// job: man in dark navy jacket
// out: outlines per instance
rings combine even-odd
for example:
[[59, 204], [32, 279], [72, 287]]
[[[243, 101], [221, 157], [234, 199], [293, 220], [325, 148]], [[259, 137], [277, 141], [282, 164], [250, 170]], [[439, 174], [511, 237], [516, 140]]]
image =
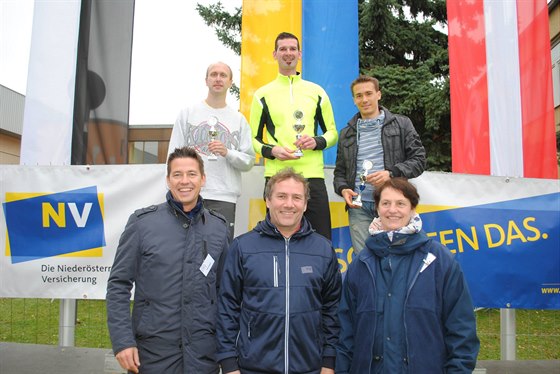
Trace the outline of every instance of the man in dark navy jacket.
[[[219, 368], [215, 358], [215, 331], [217, 287], [225, 254], [229, 244], [228, 229], [225, 219], [219, 214], [205, 209], [200, 191], [205, 181], [204, 162], [193, 148], [185, 147], [176, 149], [168, 156], [166, 202], [138, 210], [132, 214], [120, 239], [107, 287], [107, 308], [108, 326], [114, 353], [120, 365], [131, 373], [154, 374], [218, 374]], [[134, 285], [134, 307], [131, 315], [129, 298]]]
[[341, 279], [336, 255], [330, 241], [315, 232], [303, 215], [309, 196], [309, 187], [304, 177], [288, 168], [271, 177], [265, 188], [266, 203], [269, 210], [265, 220], [258, 223], [253, 230], [236, 238], [230, 248], [225, 262], [218, 305], [218, 320], [217, 327], [218, 345], [217, 358], [221, 365], [223, 373], [293, 373], [334, 374], [335, 349], [339, 328], [337, 314], [341, 285]]

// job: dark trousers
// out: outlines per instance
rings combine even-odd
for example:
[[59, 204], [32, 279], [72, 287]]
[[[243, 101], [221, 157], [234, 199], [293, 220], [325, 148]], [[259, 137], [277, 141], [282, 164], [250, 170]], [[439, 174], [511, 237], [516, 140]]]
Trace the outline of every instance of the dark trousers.
[[[330, 240], [332, 240], [331, 233], [331, 221], [329, 201], [325, 183], [323, 178], [309, 178], [308, 180], [310, 191], [310, 198], [307, 204], [307, 209], [304, 215], [310, 223], [315, 231]], [[265, 178], [265, 187], [268, 182], [269, 178]]]
[[230, 242], [233, 240], [235, 220], [236, 204], [228, 202], [213, 200], [208, 200], [204, 199], [204, 204], [207, 209], [213, 210], [221, 214], [226, 218], [228, 225]]

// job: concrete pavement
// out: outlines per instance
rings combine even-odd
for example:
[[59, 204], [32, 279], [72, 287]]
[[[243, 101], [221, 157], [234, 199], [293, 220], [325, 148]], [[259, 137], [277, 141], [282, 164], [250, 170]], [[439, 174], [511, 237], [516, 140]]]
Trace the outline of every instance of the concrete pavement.
[[[61, 348], [57, 346], [0, 342], [0, 374], [34, 374], [38, 373], [47, 374], [119, 374], [124, 373], [113, 356], [112, 351], [108, 349], [84, 348]], [[560, 374], [560, 360], [509, 361], [501, 361], [479, 361], [474, 374]]]

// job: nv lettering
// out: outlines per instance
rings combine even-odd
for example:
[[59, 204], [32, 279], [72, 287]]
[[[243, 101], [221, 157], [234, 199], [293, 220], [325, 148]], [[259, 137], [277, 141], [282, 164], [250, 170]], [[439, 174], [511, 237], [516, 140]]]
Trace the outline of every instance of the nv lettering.
[[[59, 202], [56, 209], [52, 204], [43, 201], [42, 206], [42, 226], [46, 228], [50, 227], [51, 219], [57, 226], [62, 228], [66, 227], [66, 214], [65, 203]], [[76, 203], [66, 203], [77, 227], [81, 228], [85, 227], [93, 204], [91, 203], [85, 203], [81, 214], [79, 211]]]

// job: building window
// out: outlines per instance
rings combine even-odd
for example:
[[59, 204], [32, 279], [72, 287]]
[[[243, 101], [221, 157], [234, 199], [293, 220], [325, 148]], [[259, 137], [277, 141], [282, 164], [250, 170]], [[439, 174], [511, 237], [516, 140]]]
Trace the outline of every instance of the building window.
[[153, 164], [158, 163], [158, 141], [137, 141], [129, 143], [129, 164]]
[[551, 51], [552, 63], [552, 79], [553, 87], [554, 107], [560, 106], [560, 42], [553, 47]]

